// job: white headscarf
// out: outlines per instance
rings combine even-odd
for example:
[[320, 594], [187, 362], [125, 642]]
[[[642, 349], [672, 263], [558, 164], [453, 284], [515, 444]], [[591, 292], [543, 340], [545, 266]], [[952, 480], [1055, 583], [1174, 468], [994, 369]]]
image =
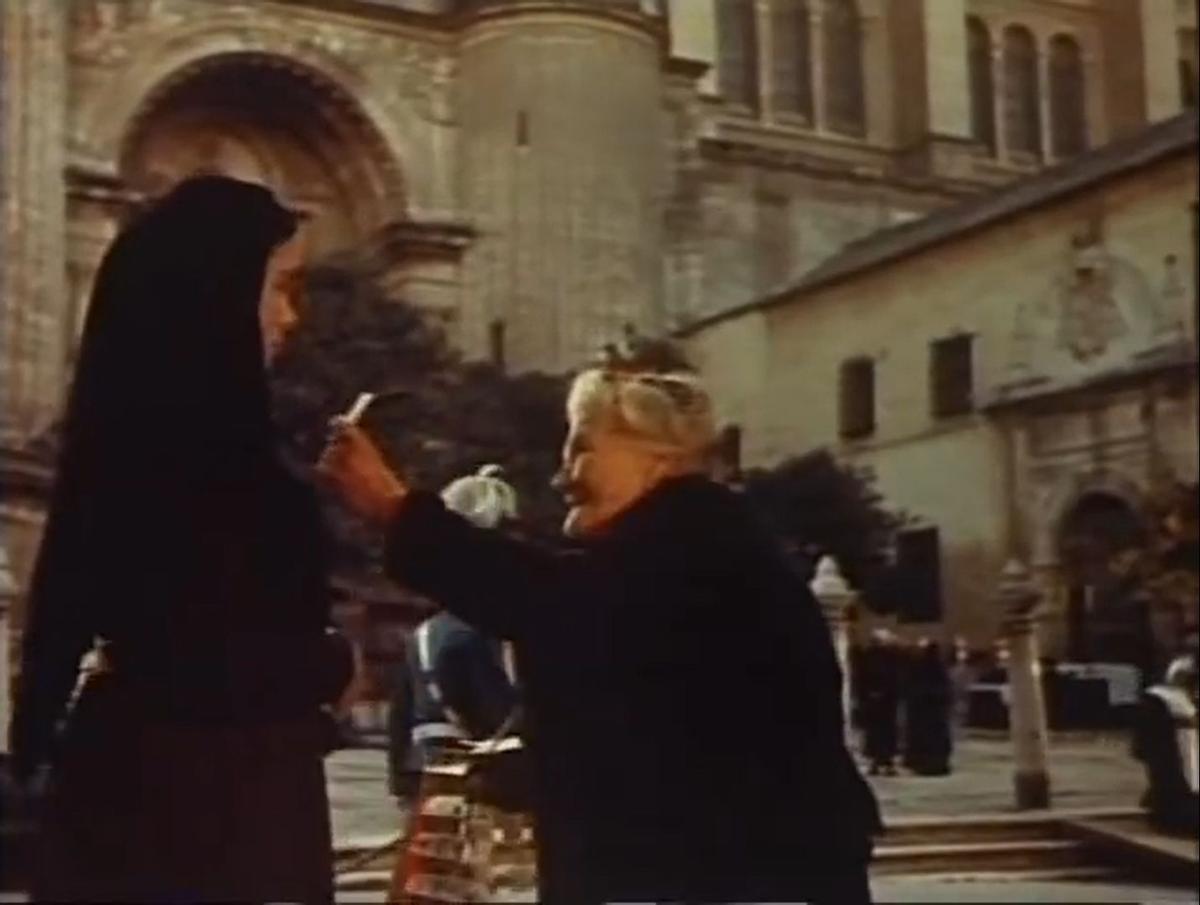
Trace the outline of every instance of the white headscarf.
[[518, 501], [515, 489], [502, 479], [503, 468], [495, 463], [482, 466], [476, 474], [456, 479], [443, 489], [441, 496], [447, 508], [459, 514], [478, 527], [490, 529], [497, 528], [504, 520], [517, 518]]

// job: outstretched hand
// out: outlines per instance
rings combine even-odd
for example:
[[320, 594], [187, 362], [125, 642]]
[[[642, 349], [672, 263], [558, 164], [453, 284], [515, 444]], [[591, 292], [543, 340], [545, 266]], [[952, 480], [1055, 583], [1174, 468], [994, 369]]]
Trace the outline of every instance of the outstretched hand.
[[328, 442], [317, 464], [317, 472], [335, 491], [350, 510], [372, 524], [382, 526], [388, 523], [407, 492], [407, 487], [388, 466], [381, 452], [368, 434], [355, 424], [341, 417], [332, 420]]

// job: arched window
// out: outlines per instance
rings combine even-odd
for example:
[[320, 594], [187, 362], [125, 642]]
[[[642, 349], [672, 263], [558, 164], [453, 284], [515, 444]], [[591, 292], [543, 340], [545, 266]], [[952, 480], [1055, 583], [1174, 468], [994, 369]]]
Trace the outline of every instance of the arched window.
[[995, 92], [992, 63], [992, 42], [987, 26], [977, 17], [971, 16], [966, 19], [968, 46], [968, 71], [971, 108], [971, 120], [972, 136], [984, 145], [994, 154], [996, 150], [995, 117]]
[[822, 49], [824, 66], [827, 127], [832, 131], [853, 136], [865, 136], [865, 112], [862, 29], [857, 0], [825, 0]]
[[1005, 82], [1004, 115], [1006, 143], [1009, 151], [1041, 158], [1042, 144], [1040, 109], [1040, 90], [1036, 44], [1032, 33], [1024, 26], [1010, 26], [1004, 31], [1003, 55]]
[[777, 110], [802, 116], [810, 124], [814, 118], [812, 67], [812, 41], [808, 0], [776, 0], [771, 7], [772, 19], [772, 48], [773, 106]]
[[1057, 35], [1050, 41], [1049, 54], [1050, 107], [1053, 154], [1057, 158], [1065, 158], [1081, 153], [1087, 146], [1085, 80], [1081, 50], [1076, 40], [1068, 35]]
[[746, 106], [757, 111], [759, 104], [759, 79], [758, 75], [759, 55], [758, 33], [754, 0], [717, 0], [719, 61], [718, 66], [718, 81], [721, 94], [728, 101]]

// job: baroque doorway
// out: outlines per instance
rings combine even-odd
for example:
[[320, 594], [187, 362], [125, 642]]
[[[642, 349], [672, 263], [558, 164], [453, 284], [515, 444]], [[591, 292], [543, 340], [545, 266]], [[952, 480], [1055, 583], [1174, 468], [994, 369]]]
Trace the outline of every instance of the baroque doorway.
[[1067, 652], [1069, 659], [1077, 662], [1098, 661], [1127, 663], [1139, 666], [1147, 665], [1153, 654], [1153, 638], [1148, 605], [1136, 584], [1122, 575], [1118, 564], [1122, 557], [1136, 554], [1146, 543], [1145, 527], [1140, 517], [1124, 499], [1110, 493], [1096, 492], [1083, 495], [1063, 518], [1059, 533], [1059, 551], [1067, 593]]

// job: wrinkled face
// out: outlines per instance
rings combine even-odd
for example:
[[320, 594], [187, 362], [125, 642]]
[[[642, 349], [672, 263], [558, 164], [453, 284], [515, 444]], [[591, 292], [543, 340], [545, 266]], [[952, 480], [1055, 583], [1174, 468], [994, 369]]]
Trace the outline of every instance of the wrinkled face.
[[296, 301], [300, 288], [305, 257], [305, 244], [301, 233], [297, 232], [292, 238], [276, 248], [268, 260], [259, 307], [259, 313], [265, 363], [270, 364], [281, 349], [287, 336], [299, 320]]
[[553, 483], [565, 497], [569, 507], [563, 530], [568, 537], [582, 538], [597, 535], [615, 518], [647, 493], [672, 472], [669, 459], [635, 439], [603, 423], [582, 421], [572, 423], [564, 448], [562, 466]]

